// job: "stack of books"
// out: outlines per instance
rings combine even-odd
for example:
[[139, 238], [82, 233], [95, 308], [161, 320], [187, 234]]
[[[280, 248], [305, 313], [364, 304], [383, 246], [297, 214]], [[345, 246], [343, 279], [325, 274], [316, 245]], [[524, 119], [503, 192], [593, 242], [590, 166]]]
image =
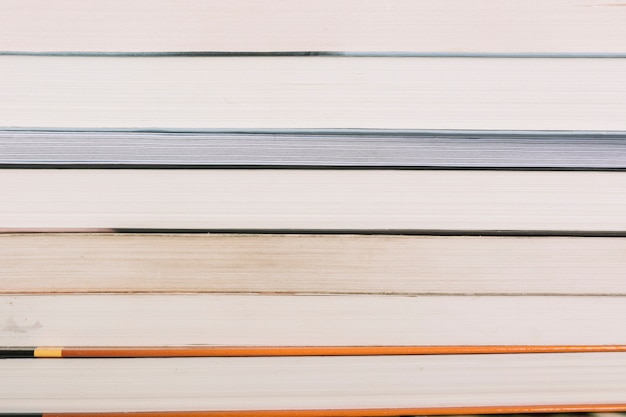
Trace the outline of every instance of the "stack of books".
[[0, 338], [0, 413], [57, 416], [378, 416], [538, 412], [605, 412], [626, 410], [626, 124], [626, 8], [598, 0], [470, 0], [301, 0], [76, 1], [4, 0], [0, 6]]

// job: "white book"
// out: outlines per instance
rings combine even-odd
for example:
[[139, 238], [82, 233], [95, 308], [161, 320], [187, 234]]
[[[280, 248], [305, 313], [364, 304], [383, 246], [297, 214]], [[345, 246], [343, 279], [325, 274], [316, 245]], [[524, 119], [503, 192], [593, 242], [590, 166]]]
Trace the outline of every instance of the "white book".
[[403, 236], [357, 235], [141, 234], [68, 234], [33, 233], [29, 234], [0, 234], [0, 292], [6, 294], [129, 292], [164, 293], [196, 292], [201, 293], [343, 294], [446, 295], [626, 295], [626, 283], [623, 277], [626, 266], [626, 239], [614, 237]]
[[556, 410], [578, 405], [589, 410], [604, 405], [624, 408], [623, 388], [626, 383], [626, 353], [585, 353], [579, 354], [474, 355], [421, 356], [229, 358], [117, 359], [17, 359], [0, 361], [0, 406], [3, 412], [25, 413], [45, 412], [238, 411], [293, 410], [318, 410], [309, 415], [334, 415], [330, 410], [365, 410], [362, 416], [424, 414], [425, 408], [464, 407], [544, 407]]
[[626, 304], [621, 297], [605, 296], [464, 296], [314, 295], [198, 294], [42, 294], [38, 295], [0, 295], [0, 347], [51, 346], [180, 346], [193, 345], [226, 346], [471, 346], [478, 345], [626, 345], [623, 320], [626, 315]]
[[174, 2], [165, 0], [105, 1], [57, 0], [52, 3], [42, 0], [3, 0], [0, 4], [0, 50], [34, 52], [126, 52], [253, 51], [369, 51], [513, 53], [625, 53], [623, 41], [626, 36], [623, 8], [614, 2], [599, 0], [470, 0], [388, 0], [383, 2], [368, 0], [304, 0], [292, 2], [273, 0], [187, 0]]
[[537, 130], [626, 131], [626, 92], [619, 87], [626, 82], [626, 59], [493, 58], [267, 57], [88, 57], [0, 56], [0, 128], [36, 129], [93, 129], [244, 131], [316, 129], [485, 130]]
[[12, 169], [0, 171], [0, 229], [66, 229], [95, 228], [118, 229], [196, 229], [213, 231], [226, 230], [297, 230], [413, 232], [418, 231], [488, 231], [496, 233], [506, 231], [573, 233], [623, 233], [626, 229], [626, 174], [622, 172], [548, 171], [505, 171], [349, 170], [95, 170]]

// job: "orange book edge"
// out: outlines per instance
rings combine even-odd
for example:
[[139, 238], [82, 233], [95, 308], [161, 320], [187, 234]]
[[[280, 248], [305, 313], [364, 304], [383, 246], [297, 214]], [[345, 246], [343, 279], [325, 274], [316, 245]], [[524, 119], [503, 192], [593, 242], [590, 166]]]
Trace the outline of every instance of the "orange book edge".
[[[344, 409], [334, 410], [322, 409], [300, 410], [249, 410], [215, 411], [129, 412], [89, 413], [44, 413], [35, 415], [43, 417], [289, 417], [389, 417], [403, 415], [446, 415], [469, 414], [503, 414], [536, 413], [594, 412], [613, 412], [626, 411], [626, 404], [580, 404], [504, 406], [444, 407], [414, 408], [355, 409]], [[17, 417], [21, 414], [10, 414]], [[27, 414], [31, 417], [35, 414]]]
[[11, 347], [0, 348], [0, 358], [113, 358], [136, 357], [248, 357], [293, 356], [365, 356], [388, 355], [442, 355], [465, 354], [514, 354], [537, 353], [572, 353], [595, 352], [626, 352], [626, 345], [475, 345], [471, 346], [180, 346], [146, 347], [40, 347], [17, 348]]

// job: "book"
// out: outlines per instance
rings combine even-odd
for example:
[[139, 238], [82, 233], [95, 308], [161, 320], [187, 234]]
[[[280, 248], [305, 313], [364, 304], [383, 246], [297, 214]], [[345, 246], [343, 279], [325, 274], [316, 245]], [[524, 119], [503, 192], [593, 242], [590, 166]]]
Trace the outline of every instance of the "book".
[[33, 358], [55, 359], [98, 358], [170, 358], [193, 357], [299, 357], [322, 356], [389, 356], [412, 355], [456, 355], [489, 354], [572, 353], [626, 352], [626, 345], [482, 345], [422, 346], [416, 345], [390, 346], [245, 346], [185, 345], [187, 346], [79, 346], [51, 347], [47, 346], [29, 347], [0, 347], [0, 359]]
[[289, 2], [274, 0], [231, 0], [226, 2], [215, 0], [189, 0], [174, 2], [163, 0], [125, 2], [120, 0], [111, 0], [104, 4], [71, 0], [56, 0], [53, 8], [41, 0], [4, 0], [0, 5], [3, 23], [0, 27], [0, 50], [28, 52], [157, 52], [249, 51], [254, 52], [281, 51], [363, 51], [511, 53], [625, 53], [622, 39], [626, 38], [623, 11], [617, 4], [600, 0], [548, 0], [540, 1], [456, 0], [394, 0], [385, 2], [357, 0], [325, 0]]
[[0, 1], [0, 148], [0, 247], [0, 412], [10, 415], [145, 417], [370, 415], [595, 411], [622, 411], [625, 360], [623, 263], [626, 201], [623, 151], [626, 95], [619, 88], [625, 75], [622, 8], [612, 3], [551, 0], [540, 3], [489, 0], [285, 2], [278, 0], [111, 2], [100, 4], [61, 0], [48, 7], [39, 0]]
[[615, 87], [625, 83], [626, 60], [595, 58], [536, 58], [530, 59], [506, 58], [311, 57], [114, 57], [0, 56], [0, 128], [81, 130], [120, 129], [147, 131], [201, 131], [259, 132], [265, 129], [280, 131], [331, 129], [384, 129], [412, 131], [435, 130], [583, 131], [625, 131], [626, 93]]
[[0, 130], [0, 166], [37, 168], [44, 167], [111, 167], [115, 168], [180, 167], [278, 167], [415, 168], [538, 169], [573, 169], [604, 170], [625, 168], [626, 138], [624, 134], [564, 132], [498, 132], [484, 131], [464, 132], [440, 131], [405, 133], [386, 130], [367, 132], [270, 133], [160, 132], [113, 131], [48, 131]]
[[8, 359], [0, 361], [0, 373], [7, 384], [0, 392], [0, 403], [4, 412], [22, 413], [212, 411], [253, 412], [289, 411], [296, 416], [298, 410], [309, 410], [316, 415], [340, 415], [343, 410], [364, 416], [422, 414], [428, 409], [436, 409], [439, 415], [461, 407], [515, 409], [524, 407], [554, 409], [571, 407], [589, 411], [594, 408], [625, 409], [623, 387], [626, 382], [626, 353], [567, 354], [406, 356], [239, 358], [104, 359], [75, 360], [33, 359]]
[[320, 295], [272, 294], [197, 294], [191, 293], [169, 294], [0, 294], [0, 347], [54, 346], [138, 346], [359, 346], [421, 346], [554, 345], [626, 345], [622, 318], [626, 313], [626, 304], [620, 296], [461, 295], [435, 295], [401, 296], [355, 294]]
[[237, 169], [215, 170], [97, 170], [9, 169], [0, 171], [0, 191], [4, 199], [0, 209], [0, 228], [9, 230], [32, 229], [72, 229], [89, 228], [126, 229], [232, 231], [361, 231], [395, 233], [496, 233], [617, 234], [626, 232], [626, 198], [626, 174], [622, 172], [547, 171], [381, 170], [255, 170]]
[[496, 295], [501, 296], [540, 295], [620, 296], [626, 294], [623, 272], [626, 268], [626, 239], [614, 237], [559, 237], [354, 235], [195, 234], [30, 233], [26, 234], [0, 234], [0, 292], [4, 294], [73, 293], [200, 293], [321, 294], [438, 295]]

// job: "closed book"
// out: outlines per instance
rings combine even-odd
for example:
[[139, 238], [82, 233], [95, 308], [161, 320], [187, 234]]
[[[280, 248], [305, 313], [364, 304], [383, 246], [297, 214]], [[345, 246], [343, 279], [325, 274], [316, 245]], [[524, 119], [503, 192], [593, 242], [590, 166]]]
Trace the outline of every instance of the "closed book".
[[314, 129], [458, 130], [533, 131], [625, 131], [626, 92], [621, 88], [626, 78], [626, 61], [619, 59], [587, 58], [504, 58], [326, 57], [289, 56], [283, 57], [116, 57], [0, 56], [0, 128], [23, 129], [119, 129], [145, 131], [222, 131], [239, 132], [286, 131]]
[[369, 0], [306, 0], [295, 2], [272, 0], [188, 0], [173, 2], [161, 0], [127, 2], [119, 0], [96, 3], [77, 0], [56, 0], [53, 5], [41, 0], [4, 0], [0, 5], [3, 22], [0, 28], [0, 50], [27, 52], [99, 52], [110, 53], [234, 51], [262, 52], [335, 51], [490, 53], [625, 53], [622, 40], [626, 35], [623, 23], [624, 13], [620, 5], [600, 0], [499, 1], [495, 0], [395, 0], [382, 2]]
[[191, 229], [209, 231], [361, 231], [395, 233], [480, 233], [591, 234], [618, 235], [626, 230], [626, 174], [622, 172], [562, 171], [365, 170], [256, 170], [244, 169], [210, 170], [96, 170], [11, 169], [0, 171], [0, 191], [4, 197], [0, 209], [0, 228], [7, 230], [36, 229], [68, 229], [95, 228], [135, 230], [141, 229], [182, 231]]
[[201, 412], [215, 412], [207, 416], [303, 415], [308, 416], [380, 416], [459, 413], [465, 411], [501, 413], [513, 410], [541, 411], [594, 410], [624, 410], [623, 387], [626, 382], [626, 353], [567, 354], [341, 357], [116, 359], [66, 360], [42, 359], [8, 359], [0, 361], [1, 378], [8, 382], [0, 392], [0, 403], [4, 412], [23, 413], [153, 412], [150, 416], [168, 416], [164, 412], [179, 412], [181, 416], [202, 416]]

